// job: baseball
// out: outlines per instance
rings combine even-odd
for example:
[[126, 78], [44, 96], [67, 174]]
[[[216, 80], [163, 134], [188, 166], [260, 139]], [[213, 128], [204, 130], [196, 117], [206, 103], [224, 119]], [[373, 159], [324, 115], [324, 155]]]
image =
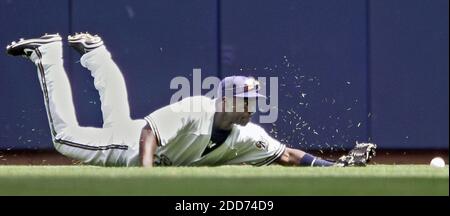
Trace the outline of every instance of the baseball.
[[445, 161], [440, 157], [436, 157], [432, 159], [430, 163], [430, 166], [440, 168], [445, 167]]

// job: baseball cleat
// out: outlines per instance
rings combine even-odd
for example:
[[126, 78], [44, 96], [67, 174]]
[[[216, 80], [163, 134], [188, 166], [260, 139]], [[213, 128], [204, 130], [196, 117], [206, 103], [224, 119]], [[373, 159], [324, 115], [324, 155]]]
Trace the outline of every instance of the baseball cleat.
[[46, 32], [46, 34], [38, 38], [26, 39], [20, 38], [18, 42], [14, 41], [10, 43], [12, 44], [7, 45], [6, 50], [7, 54], [14, 56], [22, 56], [27, 58], [38, 48], [43, 45], [48, 44], [54, 42], [61, 41], [62, 39], [58, 33], [54, 34], [47, 34]]
[[68, 38], [69, 45], [72, 47], [82, 55], [87, 53], [103, 45], [103, 41], [100, 36], [96, 35], [92, 35], [86, 32], [87, 33], [76, 33], [73, 35], [69, 35]]

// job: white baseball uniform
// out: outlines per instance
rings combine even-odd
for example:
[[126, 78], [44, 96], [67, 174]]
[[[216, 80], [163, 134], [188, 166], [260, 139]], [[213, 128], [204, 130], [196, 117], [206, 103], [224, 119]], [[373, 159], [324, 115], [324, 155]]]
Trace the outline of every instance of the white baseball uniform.
[[[263, 128], [253, 123], [249, 123], [245, 126], [233, 125], [232, 131], [224, 143], [211, 152], [202, 156], [202, 154], [206, 147], [211, 144], [210, 141], [215, 110], [215, 100], [202, 96], [193, 96], [155, 111], [145, 118], [155, 133], [160, 145], [157, 149], [156, 156], [157, 154], [156, 164], [161, 165], [188, 166], [225, 165], [239, 164], [260, 165], [268, 165], [277, 159], [285, 151], [285, 145], [270, 137]], [[200, 106], [200, 110], [196, 110], [195, 105]]]
[[[108, 166], [139, 166], [139, 142], [141, 129], [148, 123], [151, 127], [159, 143], [156, 154], [156, 165], [191, 166], [238, 164], [267, 165], [276, 160], [285, 150], [285, 145], [270, 137], [260, 126], [250, 123], [245, 126], [234, 125], [230, 134], [222, 145], [205, 155], [201, 155], [207, 146], [211, 145], [210, 141], [215, 110], [215, 100], [202, 96], [190, 97], [178, 102], [162, 108], [152, 113], [143, 120], [131, 120], [125, 83], [122, 75], [119, 69], [112, 59], [104, 45], [82, 56], [80, 61], [83, 66], [89, 69], [94, 79], [94, 86], [99, 91], [103, 118], [103, 128], [85, 127], [80, 127], [77, 121], [74, 108], [70, 84], [63, 66], [61, 41], [39, 47], [30, 57], [37, 67], [50, 127], [55, 148], [62, 154], [88, 164]], [[200, 105], [200, 109], [191, 109], [196, 105]]]

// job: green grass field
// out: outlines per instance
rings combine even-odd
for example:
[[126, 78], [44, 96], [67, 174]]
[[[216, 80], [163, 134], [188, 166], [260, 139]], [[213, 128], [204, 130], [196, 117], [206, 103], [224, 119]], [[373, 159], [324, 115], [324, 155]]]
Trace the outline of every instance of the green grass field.
[[0, 195], [445, 195], [449, 196], [449, 167], [441, 168], [432, 168], [426, 165], [375, 165], [366, 167], [334, 168], [286, 167], [277, 166], [261, 167], [239, 166], [205, 167], [160, 167], [151, 169], [137, 168], [110, 168], [87, 166], [0, 166]]

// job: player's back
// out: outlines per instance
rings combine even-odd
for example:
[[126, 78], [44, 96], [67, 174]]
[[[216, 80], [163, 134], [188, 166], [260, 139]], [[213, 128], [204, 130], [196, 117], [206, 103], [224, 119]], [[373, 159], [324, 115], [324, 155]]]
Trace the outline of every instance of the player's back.
[[194, 161], [201, 158], [201, 153], [208, 143], [211, 135], [211, 131], [214, 118], [215, 108], [215, 100], [204, 96], [196, 96], [187, 98], [159, 109], [153, 112], [145, 118], [150, 125], [156, 136], [159, 144], [156, 155], [156, 163], [160, 165], [188, 165]]

